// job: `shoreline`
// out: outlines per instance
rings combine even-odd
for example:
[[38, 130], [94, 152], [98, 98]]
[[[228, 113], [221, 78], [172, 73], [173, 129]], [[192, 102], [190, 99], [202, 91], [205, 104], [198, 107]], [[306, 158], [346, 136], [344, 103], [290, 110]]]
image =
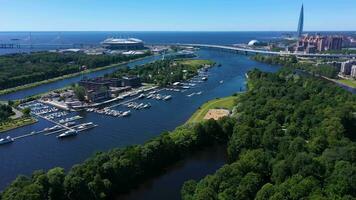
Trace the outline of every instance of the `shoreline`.
[[81, 75], [82, 74], [86, 74], [99, 71], [104, 70], [122, 65], [128, 64], [128, 63], [137, 61], [154, 56], [152, 55], [148, 55], [150, 56], [145, 56], [141, 58], [134, 59], [132, 60], [119, 63], [117, 63], [101, 67], [87, 70], [70, 74], [65, 75], [45, 80], [27, 84], [6, 89], [0, 91], [0, 96], [16, 92], [23, 90], [29, 89], [42, 85], [51, 83], [69, 78], [70, 78]]
[[[0, 135], [5, 133], [5, 132], [19, 128], [36, 123], [38, 122], [38, 120], [32, 117], [26, 117], [28, 118], [23, 118], [12, 120], [4, 123], [10, 124], [12, 125], [4, 128], [3, 127], [5, 125], [0, 125]], [[18, 120], [20, 123], [21, 124], [17, 124]]]

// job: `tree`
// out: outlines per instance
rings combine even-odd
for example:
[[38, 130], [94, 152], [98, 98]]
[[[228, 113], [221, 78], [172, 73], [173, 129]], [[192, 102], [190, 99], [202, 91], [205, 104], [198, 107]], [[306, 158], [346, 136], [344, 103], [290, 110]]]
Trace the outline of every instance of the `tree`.
[[77, 97], [79, 101], [83, 101], [85, 100], [86, 92], [84, 87], [80, 86], [75, 86], [73, 89], [76, 97]]
[[23, 113], [25, 117], [29, 117], [31, 112], [31, 109], [29, 108], [25, 108], [22, 110], [22, 114]]

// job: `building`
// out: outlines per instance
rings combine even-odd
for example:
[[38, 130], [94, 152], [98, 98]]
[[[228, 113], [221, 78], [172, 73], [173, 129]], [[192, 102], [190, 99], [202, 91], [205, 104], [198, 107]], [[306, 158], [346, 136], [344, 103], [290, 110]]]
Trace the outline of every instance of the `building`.
[[114, 38], [108, 38], [101, 43], [104, 48], [112, 50], [140, 50], [144, 49], [144, 45], [143, 41], [135, 38], [122, 39]]
[[304, 20], [304, 8], [303, 3], [302, 5], [299, 18], [298, 26], [297, 30], [297, 34], [298, 38], [302, 36], [303, 32]]
[[296, 51], [303, 52], [310, 52], [310, 47], [314, 47], [312, 49], [312, 51], [316, 50], [315, 51], [314, 53], [329, 50], [341, 50], [342, 48], [343, 41], [343, 37], [339, 36], [331, 36], [311, 35], [307, 35], [305, 36], [300, 38], [298, 42], [296, 47]]
[[141, 86], [141, 81], [139, 77], [135, 76], [123, 76], [122, 78], [122, 82], [121, 86], [124, 87], [130, 86], [131, 87], [137, 87]]
[[97, 78], [93, 79], [84, 79], [79, 82], [79, 85], [85, 88], [86, 96], [88, 101], [93, 102], [101, 101], [110, 98], [111, 94], [110, 93], [109, 87], [113, 84], [111, 81], [103, 78]]
[[341, 50], [342, 48], [343, 41], [343, 37], [341, 36], [330, 36], [328, 37], [327, 46], [327, 50]]
[[318, 52], [317, 51], [317, 50], [316, 46], [312, 45], [308, 45], [306, 49], [305, 50], [306, 53], [311, 54]]
[[356, 65], [353, 65], [351, 69], [351, 77], [356, 78]]
[[340, 73], [343, 75], [351, 75], [352, 68], [355, 64], [356, 66], [356, 60], [350, 60], [345, 62], [344, 61], [341, 65], [341, 68]]

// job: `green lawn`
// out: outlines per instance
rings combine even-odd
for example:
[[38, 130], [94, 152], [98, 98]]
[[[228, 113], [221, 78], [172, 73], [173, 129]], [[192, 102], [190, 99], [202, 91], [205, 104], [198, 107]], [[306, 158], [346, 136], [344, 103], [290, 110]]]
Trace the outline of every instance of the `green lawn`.
[[0, 133], [17, 128], [37, 122], [37, 120], [31, 117], [26, 117], [28, 118], [22, 118], [11, 120], [4, 122], [0, 122]]
[[202, 121], [207, 112], [211, 109], [218, 108], [222, 108], [230, 110], [232, 110], [235, 105], [235, 100], [239, 97], [235, 96], [228, 96], [230, 97], [221, 98], [212, 100], [207, 102], [200, 107], [191, 117], [187, 122], [188, 123], [193, 123]]
[[341, 80], [336, 80], [339, 82], [346, 85], [351, 87], [356, 88], [356, 80], [350, 80], [345, 79]]
[[211, 65], [216, 64], [212, 61], [208, 60], [182, 60], [184, 61], [179, 61], [181, 64], [186, 65], [191, 65], [196, 67], [204, 65]]

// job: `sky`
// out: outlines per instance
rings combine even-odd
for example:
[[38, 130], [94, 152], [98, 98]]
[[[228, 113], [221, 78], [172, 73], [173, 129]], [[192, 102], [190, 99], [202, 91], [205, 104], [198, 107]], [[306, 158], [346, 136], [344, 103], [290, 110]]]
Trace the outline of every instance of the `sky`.
[[0, 0], [0, 31], [296, 31], [300, 9], [303, 2], [305, 9], [305, 15], [304, 30], [309, 31], [356, 31], [356, 0]]

